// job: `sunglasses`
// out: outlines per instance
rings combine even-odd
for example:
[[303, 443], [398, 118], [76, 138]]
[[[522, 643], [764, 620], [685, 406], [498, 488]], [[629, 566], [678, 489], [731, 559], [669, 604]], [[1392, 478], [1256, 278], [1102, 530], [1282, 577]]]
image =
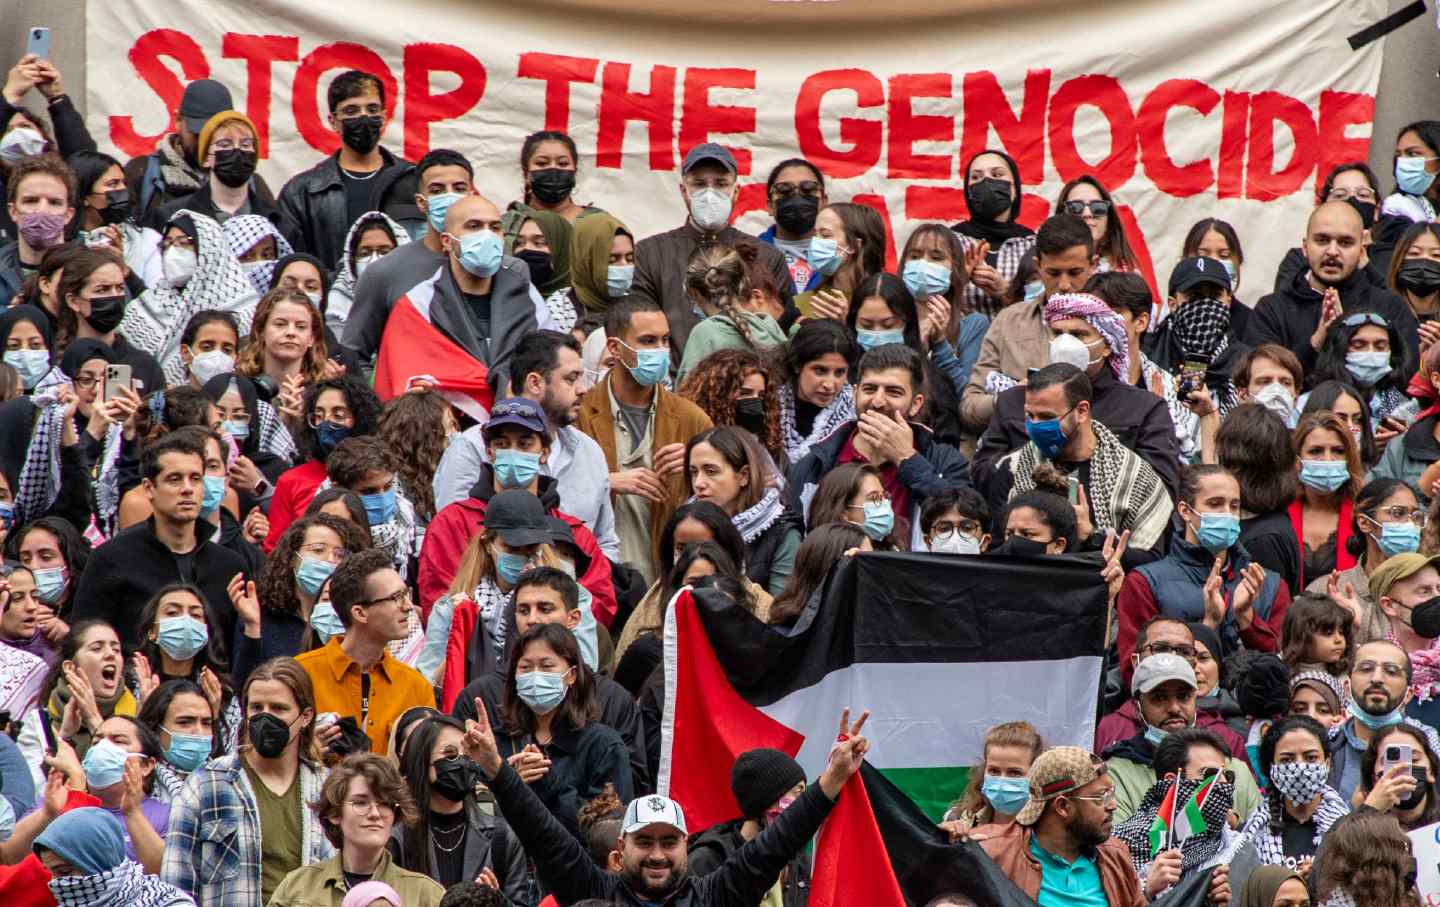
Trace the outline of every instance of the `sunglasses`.
[[1066, 201], [1064, 208], [1065, 213], [1073, 216], [1082, 217], [1087, 213], [1097, 218], [1107, 215], [1111, 207], [1111, 202], [1104, 200], [1080, 201]]

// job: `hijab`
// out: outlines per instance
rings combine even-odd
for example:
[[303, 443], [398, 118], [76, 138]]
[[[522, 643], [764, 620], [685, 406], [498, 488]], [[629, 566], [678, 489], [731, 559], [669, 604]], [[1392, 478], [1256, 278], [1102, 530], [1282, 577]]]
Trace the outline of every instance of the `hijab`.
[[0, 350], [3, 350], [11, 334], [19, 323], [28, 322], [34, 325], [41, 335], [46, 348], [51, 354], [52, 364], [54, 359], [54, 341], [52, 325], [48, 314], [35, 305], [22, 304], [4, 310], [0, 315]]
[[1258, 868], [1251, 872], [1240, 892], [1238, 907], [1272, 907], [1276, 894], [1281, 886], [1290, 879], [1303, 879], [1296, 871], [1280, 865], [1267, 865]]
[[1001, 245], [1008, 239], [1032, 235], [1033, 231], [1018, 223], [1021, 204], [1022, 187], [1018, 164], [1006, 153], [996, 149], [987, 149], [972, 156], [966, 163], [960, 177], [966, 182], [964, 190], [968, 209], [973, 210], [971, 199], [971, 187], [968, 180], [969, 171], [976, 158], [985, 154], [994, 154], [1004, 160], [1012, 178], [1012, 195], [1009, 220], [1005, 222], [976, 220], [972, 214], [971, 219], [956, 224], [953, 228], [956, 232], [974, 239], [989, 242], [992, 257]]
[[242, 267], [258, 293], [262, 295], [267, 291], [279, 260], [293, 254], [293, 247], [270, 219], [261, 215], [252, 214], [232, 217], [225, 222], [223, 228], [229, 247], [237, 259], [249, 252], [267, 236], [275, 240], [276, 260], [242, 263]]
[[236, 443], [240, 450], [272, 482], [298, 458], [298, 452], [289, 433], [269, 403], [259, 400], [253, 380], [236, 373], [226, 373], [212, 378], [203, 385], [202, 394], [216, 405], [228, 392], [233, 383], [250, 418], [250, 431], [247, 437]]
[[603, 311], [612, 303], [607, 290], [610, 249], [618, 231], [629, 232], [619, 220], [608, 213], [600, 212], [579, 218], [574, 225], [570, 259], [571, 284], [576, 297], [588, 311]]
[[305, 253], [296, 252], [285, 256], [277, 261], [267, 290], [273, 290], [278, 286], [287, 267], [297, 261], [303, 261], [312, 264], [319, 274], [322, 286], [320, 292], [321, 302], [316, 306], [323, 312], [332, 282], [332, 275], [322, 262], [315, 256]]
[[84, 363], [96, 359], [100, 359], [111, 364], [120, 362], [109, 345], [93, 338], [80, 338], [71, 342], [60, 359], [59, 369], [72, 381], [77, 378]]
[[519, 228], [527, 220], [534, 220], [546, 239], [551, 261], [551, 278], [535, 286], [542, 296], [548, 296], [557, 291], [571, 286], [571, 263], [574, 228], [566, 218], [553, 212], [537, 210], [517, 205], [516, 210], [524, 215], [516, 219], [515, 233], [505, 237], [505, 252], [512, 255]]

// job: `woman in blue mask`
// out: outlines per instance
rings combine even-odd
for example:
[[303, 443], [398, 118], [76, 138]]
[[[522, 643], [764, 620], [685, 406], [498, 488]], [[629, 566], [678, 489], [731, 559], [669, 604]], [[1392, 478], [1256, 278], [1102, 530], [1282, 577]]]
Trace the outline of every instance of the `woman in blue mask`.
[[1013, 819], [1027, 800], [1029, 791], [1028, 775], [1033, 762], [1045, 748], [1043, 738], [1029, 722], [1016, 721], [997, 725], [986, 732], [983, 743], [981, 764], [972, 769], [965, 792], [948, 809], [940, 826], [956, 840], [973, 832], [989, 836], [1021, 831]]
[[906, 550], [905, 539], [910, 536], [907, 521], [895, 518], [890, 498], [878, 471], [869, 465], [851, 462], [839, 465], [830, 470], [819, 483], [809, 505], [806, 525], [810, 531], [831, 523], [843, 522], [854, 524], [862, 529], [876, 550]]
[[[162, 755], [155, 767], [154, 798], [163, 803], [170, 803], [179, 792], [188, 776], [212, 757], [235, 749], [235, 740], [225, 741], [210, 701], [200, 686], [186, 679], [171, 679], [162, 683], [146, 697], [137, 720], [155, 735]], [[238, 716], [238, 705], [234, 710]]]
[[7, 309], [0, 316], [0, 349], [3, 361], [19, 372], [26, 396], [31, 395], [63, 379], [57, 371], [58, 358], [53, 349], [53, 335], [50, 318], [37, 307], [21, 305]]
[[226, 747], [233, 747], [241, 719], [233, 688], [229, 680], [229, 665], [217, 659], [210, 632], [213, 623], [208, 614], [203, 592], [189, 583], [176, 583], [163, 588], [147, 603], [140, 616], [140, 624], [146, 628], [141, 646], [132, 658], [134, 680], [133, 687], [138, 700], [144, 702], [157, 686], [171, 680], [182, 679], [197, 684], [204, 691], [217, 725], [216, 732]]
[[943, 327], [943, 335], [953, 346], [966, 381], [976, 359], [990, 320], [986, 315], [969, 309], [970, 301], [965, 291], [969, 283], [964, 248], [957, 234], [944, 224], [927, 223], [915, 228], [901, 252], [898, 276], [903, 280], [912, 297], [922, 305], [933, 296], [942, 296], [949, 308], [949, 321]]
[[1330, 596], [1358, 616], [1354, 640], [1356, 645], [1388, 636], [1390, 620], [1376, 605], [1370, 591], [1369, 577], [1387, 559], [1397, 554], [1415, 552], [1422, 548], [1422, 535], [1427, 527], [1427, 516], [1411, 487], [1401, 480], [1390, 478], [1375, 478], [1368, 482], [1354, 498], [1351, 532], [1347, 542], [1348, 551], [1356, 560], [1351, 567], [1311, 579], [1306, 591]]
[[573, 835], [578, 833], [576, 814], [578, 806], [596, 797], [609, 783], [624, 802], [633, 796], [628, 750], [618, 732], [589, 718], [598, 712], [592, 676], [583, 667], [578, 646], [572, 632], [557, 624], [540, 624], [529, 628], [515, 643], [505, 671], [505, 688], [499, 711], [496, 739], [501, 755], [506, 758], [555, 816]]
[[1304, 395], [1301, 415], [1327, 411], [1331, 412], [1344, 423], [1355, 440], [1360, 454], [1362, 465], [1372, 468], [1381, 453], [1376, 444], [1370, 408], [1363, 394], [1348, 382], [1332, 380], [1320, 383], [1310, 392]]
[[[1332, 324], [1319, 351], [1315, 368], [1306, 377], [1312, 387], [1328, 380], [1346, 382], [1366, 394], [1377, 448], [1383, 449], [1387, 443], [1405, 430], [1408, 425], [1396, 413], [1410, 401], [1405, 389], [1409, 378], [1406, 369], [1409, 353], [1405, 340], [1385, 318], [1373, 312], [1358, 312], [1344, 316]], [[1298, 402], [1299, 408], [1306, 408], [1303, 400]]]
[[1300, 484], [1299, 493], [1288, 508], [1291, 524], [1302, 552], [1301, 588], [1317, 577], [1354, 566], [1355, 560], [1347, 545], [1353, 521], [1353, 502], [1365, 479], [1357, 446], [1346, 425], [1330, 413], [1315, 413], [1302, 418], [1292, 435], [1297, 458], [1295, 466]]
[[294, 655], [325, 644], [332, 635], [342, 632], [340, 621], [333, 609], [318, 606], [322, 588], [337, 565], [351, 553], [370, 547], [368, 535], [352, 522], [325, 512], [306, 516], [292, 524], [269, 555], [257, 582], [237, 575], [228, 589], [242, 630], [236, 633], [231, 672], [235, 689], [242, 688], [253, 669], [270, 658]]
[[53, 664], [58, 659], [54, 651], [70, 633], [70, 627], [60, 616], [69, 612], [75, 589], [87, 563], [91, 548], [86, 538], [67, 521], [56, 517], [45, 517], [31, 523], [10, 530], [6, 538], [5, 555], [8, 560], [19, 562], [29, 569], [34, 577], [35, 593], [39, 608], [37, 628], [44, 640], [35, 640], [26, 646]]
[[821, 279], [812, 291], [794, 295], [795, 305], [803, 315], [843, 320], [856, 290], [865, 277], [884, 270], [885, 240], [884, 222], [873, 208], [855, 203], [841, 202], [828, 205], [818, 211], [806, 260]]
[[[1440, 148], [1440, 121], [1424, 120], [1405, 125], [1399, 131], [1395, 145], [1394, 172], [1396, 191], [1385, 199], [1381, 207], [1382, 215], [1396, 220], [1403, 225], [1436, 221], [1440, 205]], [[1377, 223], [1378, 231], [1384, 236], [1386, 226]]]
[[207, 426], [218, 431], [232, 442], [238, 454], [229, 473], [229, 484], [239, 496], [239, 514], [249, 514], [262, 500], [259, 491], [273, 489], [276, 482], [301, 457], [295, 441], [271, 402], [260, 399], [254, 381], [239, 374], [228, 372], [213, 377], [203, 385], [203, 394], [215, 407], [215, 420]]

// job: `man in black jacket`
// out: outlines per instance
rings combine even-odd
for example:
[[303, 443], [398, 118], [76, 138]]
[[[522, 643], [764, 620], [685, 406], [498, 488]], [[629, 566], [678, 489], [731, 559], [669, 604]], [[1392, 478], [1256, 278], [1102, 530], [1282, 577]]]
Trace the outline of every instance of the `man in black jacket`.
[[809, 785], [760, 835], [748, 842], [718, 869], [700, 878], [689, 873], [684, 813], [679, 804], [656, 794], [632, 799], [623, 821], [619, 849], [623, 872], [608, 872], [595, 866], [580, 843], [549, 812], [541, 801], [501, 757], [488, 718], [482, 710], [475, 721], [466, 722], [465, 751], [480, 767], [500, 809], [535, 864], [539, 876], [562, 905], [594, 898], [634, 907], [664, 903], [671, 907], [755, 907], [775, 883], [783, 868], [819, 830], [846, 782], [859, 770], [870, 743], [860, 732], [868, 713], [851, 727], [848, 708], [841, 720], [839, 741], [817, 783]]
[[1368, 235], [1358, 210], [1346, 201], [1322, 203], [1310, 216], [1302, 246], [1309, 268], [1298, 273], [1286, 288], [1261, 298], [1249, 320], [1244, 341], [1253, 348], [1271, 342], [1291, 350], [1299, 359], [1307, 375], [1312, 370], [1331, 325], [1343, 314], [1371, 311], [1382, 315], [1408, 344], [1407, 375], [1418, 363], [1418, 325], [1412, 310], [1390, 290], [1375, 285], [1362, 271], [1361, 262]]
[[[789, 470], [786, 492], [790, 509], [795, 513], [808, 514], [810, 500], [823, 477], [836, 465], [851, 462], [865, 463], [878, 469], [890, 499], [893, 515], [918, 527], [918, 510], [925, 498], [946, 490], [970, 486], [968, 463], [956, 448], [934, 440], [930, 429], [912, 420], [924, 406], [924, 363], [919, 353], [901, 344], [888, 344], [868, 350], [860, 359], [855, 397], [857, 419], [840, 425]], [[860, 524], [862, 515], [856, 511], [847, 518]]]
[[205, 595], [207, 619], [212, 639], [223, 644], [222, 659], [228, 663], [237, 618], [226, 588], [230, 580], [246, 568], [241, 557], [214, 542], [217, 526], [200, 519], [204, 490], [204, 445], [173, 433], [146, 447], [142, 455], [142, 485], [155, 511], [150, 519], [121, 531], [93, 552], [79, 581], [73, 607], [73, 619], [98, 618], [111, 622], [127, 649], [139, 648], [144, 632], [138, 620], [147, 602], [163, 587], [182, 582], [197, 585]]
[[[363, 214], [373, 210], [383, 210], [393, 202], [413, 207], [414, 182], [394, 179], [393, 169], [413, 170], [413, 166], [378, 144], [390, 117], [385, 108], [385, 87], [378, 77], [352, 69], [335, 78], [327, 92], [331, 126], [341, 135], [342, 145], [338, 151], [309, 170], [297, 174], [282, 189], [278, 204], [282, 213], [299, 228], [294, 249], [317, 256], [328, 268], [334, 268], [340, 259], [349, 227]], [[382, 185], [388, 198], [379, 194]]]

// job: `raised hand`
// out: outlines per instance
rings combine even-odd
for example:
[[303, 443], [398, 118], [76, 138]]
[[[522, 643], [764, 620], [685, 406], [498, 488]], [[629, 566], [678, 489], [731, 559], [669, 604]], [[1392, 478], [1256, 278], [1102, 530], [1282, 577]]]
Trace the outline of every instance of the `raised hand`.
[[924, 329], [924, 338], [927, 345], [933, 345], [945, 339], [951, 321], [952, 307], [949, 301], [942, 295], [934, 294], [929, 297], [925, 305]]
[[477, 719], [465, 721], [466, 732], [462, 742], [466, 755], [480, 766], [487, 778], [492, 779], [500, 770], [503, 764], [483, 700], [478, 697], [474, 701], [477, 713]]
[[103, 720], [91, 685], [82, 671], [71, 662], [65, 662], [61, 669], [73, 695], [71, 701], [76, 704], [81, 722], [85, 728], [93, 733]]
[[199, 676], [200, 685], [212, 709], [212, 714], [218, 716], [222, 714], [223, 691], [219, 679], [209, 666], [203, 668]]
[[867, 709], [852, 726], [850, 722], [850, 710], [846, 708], [842, 711], [836, 745], [831, 750], [828, 763], [819, 780], [821, 787], [831, 800], [836, 799], [844, 785], [859, 769], [869, 748], [869, 740], [862, 735], [861, 731], [869, 716]]
[[1145, 893], [1148, 898], [1153, 899], [1179, 881], [1182, 867], [1182, 855], [1180, 850], [1172, 849], [1157, 854], [1151, 863], [1145, 882]]
[[138, 653], [133, 656], [133, 665], [138, 687], [138, 698], [141, 703], [159, 686], [160, 681], [152, 669], [147, 657], [142, 654]]
[[822, 289], [814, 292], [811, 298], [811, 307], [812, 317], [829, 319], [844, 323], [848, 314], [849, 301], [843, 292], [833, 289]]
[[227, 592], [239, 618], [243, 624], [246, 635], [252, 638], [258, 638], [260, 633], [261, 619], [260, 605], [255, 583], [251, 581], [246, 581], [243, 574], [236, 574], [227, 586]]
[[1083, 483], [1077, 483], [1077, 501], [1072, 505], [1075, 512], [1077, 527], [1077, 538], [1083, 540], [1088, 539], [1095, 532], [1088, 500]]
[[1352, 627], [1357, 630], [1361, 627], [1362, 613], [1359, 599], [1354, 586], [1349, 580], [1343, 579], [1340, 571], [1336, 570], [1331, 572], [1327, 580], [1327, 595], [1343, 607], [1350, 614]]
[[258, 507], [254, 507], [247, 516], [243, 525], [243, 532], [248, 541], [259, 546], [268, 535], [269, 529], [268, 516]]
[[1228, 610], [1223, 591], [1222, 569], [1224, 561], [1224, 553], [1216, 556], [1209, 574], [1203, 586], [1204, 604], [1204, 612], [1203, 622], [1212, 629], [1218, 630]]
[[1254, 602], [1258, 597], [1265, 581], [1264, 567], [1252, 561], [1241, 573], [1241, 581], [1236, 587], [1232, 596], [1231, 609], [1240, 630], [1244, 631], [1250, 627], [1254, 620]]
[[253, 493], [263, 478], [260, 471], [248, 457], [240, 455], [228, 466], [228, 476], [230, 484], [239, 490]]
[[658, 448], [653, 452], [652, 461], [653, 470], [659, 479], [666, 480], [670, 475], [679, 475], [684, 470], [685, 453], [686, 449], [685, 444], [677, 442]]
[[973, 244], [964, 250], [963, 265], [967, 280], [972, 280], [978, 268], [985, 266], [985, 261], [990, 251], [990, 245], [985, 239]]
[[1102, 552], [1105, 562], [1101, 572], [1101, 578], [1106, 582], [1108, 589], [1108, 600], [1113, 605], [1123, 585], [1125, 574], [1121, 559], [1128, 546], [1132, 531], [1127, 529], [1117, 536], [1113, 530], [1107, 530], [1105, 540], [1102, 546]]

